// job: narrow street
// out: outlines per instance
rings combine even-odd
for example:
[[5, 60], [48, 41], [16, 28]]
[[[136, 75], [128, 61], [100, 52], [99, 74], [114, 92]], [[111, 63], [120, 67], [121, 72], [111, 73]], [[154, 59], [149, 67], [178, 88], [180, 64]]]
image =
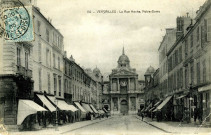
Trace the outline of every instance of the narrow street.
[[131, 134], [136, 134], [145, 133], [150, 134], [148, 133], [157, 134], [164, 134], [166, 133], [156, 128], [151, 126], [140, 120], [136, 118], [136, 116], [129, 115], [124, 116], [122, 115], [120, 116], [114, 116], [113, 118], [97, 123], [78, 129], [70, 131], [67, 131], [61, 134], [73, 134], [71, 133], [78, 134], [99, 134], [117, 134], [115, 133], [124, 134], [126, 133]]

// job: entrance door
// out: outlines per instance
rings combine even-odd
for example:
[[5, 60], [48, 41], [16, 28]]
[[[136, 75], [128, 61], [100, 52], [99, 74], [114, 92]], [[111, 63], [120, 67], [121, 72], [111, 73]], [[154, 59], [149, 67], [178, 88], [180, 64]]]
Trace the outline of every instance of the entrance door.
[[120, 104], [121, 104], [120, 110], [121, 114], [126, 115], [124, 114], [128, 114], [128, 104], [126, 100], [122, 100]]

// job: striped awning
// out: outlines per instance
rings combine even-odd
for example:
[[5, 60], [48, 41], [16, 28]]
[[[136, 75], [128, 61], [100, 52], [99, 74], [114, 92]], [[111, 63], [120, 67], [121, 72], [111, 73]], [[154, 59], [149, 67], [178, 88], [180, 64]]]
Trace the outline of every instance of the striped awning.
[[38, 97], [42, 102], [51, 112], [56, 111], [56, 108], [52, 105], [54, 104], [51, 104], [49, 100], [43, 95], [41, 95], [37, 94]]

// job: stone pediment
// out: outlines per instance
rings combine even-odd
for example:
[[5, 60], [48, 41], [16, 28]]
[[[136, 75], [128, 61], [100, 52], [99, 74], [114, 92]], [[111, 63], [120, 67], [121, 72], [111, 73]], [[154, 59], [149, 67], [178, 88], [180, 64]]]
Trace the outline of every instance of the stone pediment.
[[137, 75], [139, 75], [134, 72], [123, 69], [115, 72], [111, 72], [113, 73], [109, 76], [116, 76], [129, 75], [134, 75], [132, 76]]

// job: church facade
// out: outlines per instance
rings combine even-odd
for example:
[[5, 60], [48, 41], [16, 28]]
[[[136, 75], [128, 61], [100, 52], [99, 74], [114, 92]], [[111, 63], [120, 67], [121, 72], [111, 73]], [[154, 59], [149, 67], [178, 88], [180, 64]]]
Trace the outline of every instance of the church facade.
[[123, 49], [122, 54], [119, 58], [117, 64], [118, 62], [118, 64], [117, 68], [113, 69], [111, 74], [109, 76], [109, 82], [106, 83], [105, 86], [108, 89], [104, 89], [104, 93], [103, 93], [107, 99], [103, 101], [106, 101], [105, 105], [107, 109], [109, 105], [109, 109], [111, 113], [112, 114], [121, 114], [125, 115], [130, 114], [137, 114], [138, 110], [144, 107], [144, 89], [143, 91], [144, 85], [144, 81], [139, 81], [138, 78], [138, 74], [136, 73], [136, 69], [130, 67], [130, 61], [127, 55], [125, 55], [124, 48]]

